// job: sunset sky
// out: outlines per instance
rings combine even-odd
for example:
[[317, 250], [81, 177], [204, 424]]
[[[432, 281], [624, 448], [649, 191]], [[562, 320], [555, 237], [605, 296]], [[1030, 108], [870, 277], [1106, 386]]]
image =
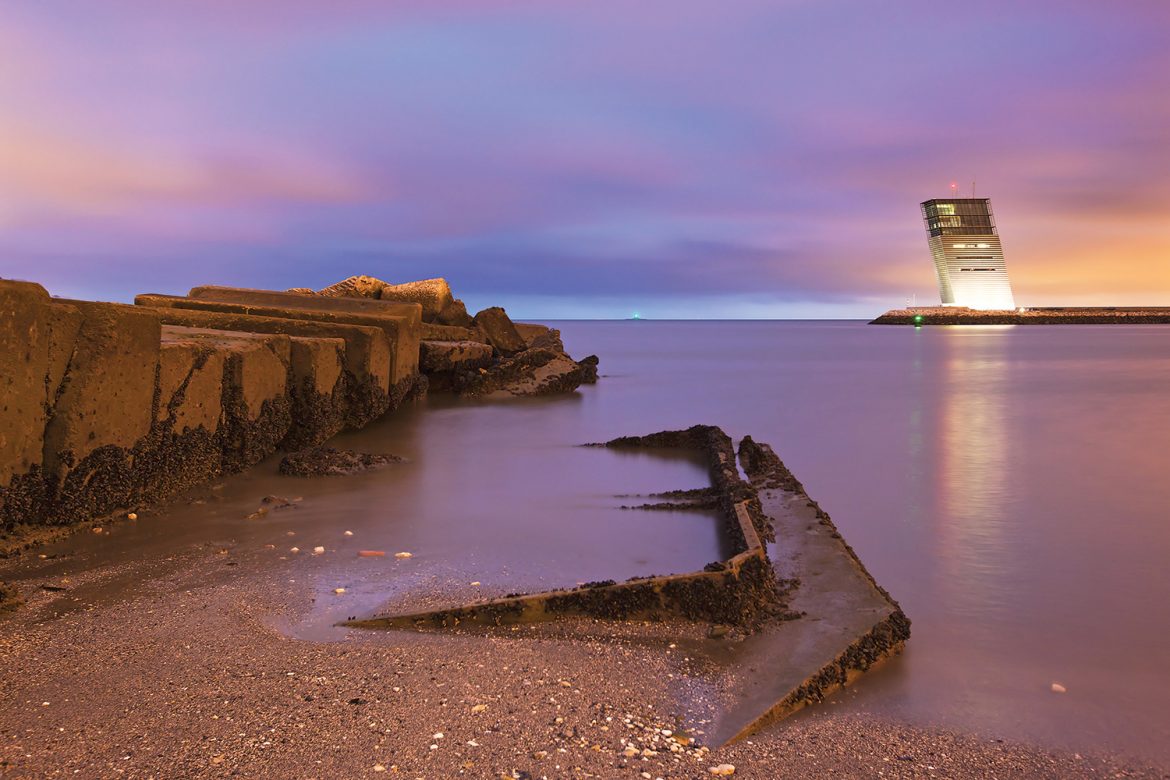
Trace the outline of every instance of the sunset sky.
[[917, 203], [959, 189], [992, 199], [1018, 304], [1170, 304], [1170, 4], [1164, 0], [1027, 2], [665, 2], [318, 1], [248, 2], [0, 1], [0, 277], [38, 280], [54, 294], [128, 301], [136, 292], [180, 292], [204, 282], [274, 288], [323, 285], [358, 272], [398, 282], [442, 274], [473, 309], [499, 302], [519, 317], [868, 317], [907, 300], [939, 301]]

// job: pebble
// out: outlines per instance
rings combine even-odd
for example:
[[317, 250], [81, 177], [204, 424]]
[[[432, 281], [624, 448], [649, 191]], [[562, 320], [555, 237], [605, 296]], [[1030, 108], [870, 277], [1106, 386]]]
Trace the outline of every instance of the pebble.
[[340, 595], [345, 593], [346, 589], [343, 587], [339, 587], [334, 589], [333, 593]]
[[1054, 681], [1051, 685], [1051, 691], [1055, 693], [1060, 693], [1062, 694], [1067, 692], [1067, 688], [1063, 685]]
[[487, 704], [475, 704], [471, 709], [471, 713], [476, 714], [481, 713], [487, 709]]
[[354, 535], [352, 531], [348, 530], [344, 531], [344, 536], [348, 537], [352, 537]]
[[395, 558], [401, 559], [405, 559], [413, 557], [412, 553], [408, 552], [399, 552], [395, 554]]
[[373, 550], [362, 550], [358, 552], [358, 557], [383, 557], [387, 554], [383, 551]]
[[476, 587], [480, 586], [482, 582], [478, 581], [474, 581], [470, 583], [471, 586]]
[[386, 766], [379, 764], [375, 764], [372, 771], [380, 773], [386, 771]]
[[324, 554], [325, 550], [324, 546], [317, 546], [313, 548], [313, 555], [319, 555]]
[[728, 764], [722, 764], [708, 768], [709, 774], [719, 776], [729, 776], [735, 774], [735, 769], [734, 765]]
[[300, 552], [300, 551], [299, 547], [293, 546], [295, 547], [290, 548], [290, 553], [296, 554]]
[[129, 520], [133, 521], [138, 519], [138, 515], [134, 512], [130, 512], [127, 516]]

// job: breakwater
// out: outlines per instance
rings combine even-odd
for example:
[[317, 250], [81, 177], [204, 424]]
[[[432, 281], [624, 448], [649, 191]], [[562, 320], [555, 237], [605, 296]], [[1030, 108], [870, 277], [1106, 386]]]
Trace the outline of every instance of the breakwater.
[[442, 278], [393, 286], [371, 277], [354, 277], [319, 292], [196, 287], [187, 296], [139, 295], [133, 305], [51, 298], [41, 285], [0, 279], [0, 532], [13, 547], [26, 529], [68, 526], [166, 499], [185, 489], [242, 470], [275, 452], [318, 445], [343, 429], [359, 428], [434, 386], [468, 394], [534, 395], [568, 391], [596, 378], [596, 358], [578, 363], [565, 355], [557, 331], [538, 325], [515, 325], [498, 306], [470, 316]]
[[1132, 324], [1170, 324], [1170, 307], [1052, 307], [1030, 308], [1011, 311], [970, 309], [965, 307], [914, 307], [890, 310], [873, 320], [869, 324], [890, 325], [1011, 325]]

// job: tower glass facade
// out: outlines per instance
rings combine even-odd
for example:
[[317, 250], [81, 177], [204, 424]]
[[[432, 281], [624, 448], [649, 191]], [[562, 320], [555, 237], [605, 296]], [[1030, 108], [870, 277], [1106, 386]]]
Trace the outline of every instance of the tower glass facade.
[[1015, 309], [1015, 304], [989, 199], [975, 198], [930, 199], [920, 205], [927, 232], [929, 245], [938, 277], [942, 304], [985, 310], [1000, 310]]

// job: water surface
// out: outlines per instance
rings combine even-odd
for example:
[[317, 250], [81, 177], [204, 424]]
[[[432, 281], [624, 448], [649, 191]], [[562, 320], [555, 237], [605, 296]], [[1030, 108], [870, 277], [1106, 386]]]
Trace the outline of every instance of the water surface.
[[[299, 480], [276, 475], [274, 458], [207, 494], [205, 503], [173, 507], [155, 522], [121, 526], [111, 541], [82, 536], [77, 558], [58, 567], [87, 565], [201, 540], [253, 547], [274, 543], [272, 576], [295, 576], [312, 587], [318, 602], [306, 622], [286, 629], [310, 639], [337, 639], [332, 621], [388, 603], [419, 606], [604, 579], [691, 570], [722, 556], [716, 518], [704, 512], [638, 512], [619, 509], [628, 495], [706, 485], [705, 468], [692, 457], [579, 448], [582, 443], [703, 423], [771, 443], [914, 622], [908, 649], [833, 706], [881, 712], [895, 718], [1083, 751], [1112, 750], [1170, 763], [1170, 525], [1170, 326], [1006, 326], [909, 329], [846, 322], [561, 322], [571, 353], [601, 355], [602, 380], [572, 397], [497, 403], [468, 402], [437, 396], [335, 440], [338, 446], [404, 455], [410, 462], [369, 474], [341, 479]], [[297, 509], [245, 520], [266, 493], [301, 498]], [[359, 549], [384, 549], [387, 559], [358, 559]], [[304, 558], [319, 543], [328, 554]]]

